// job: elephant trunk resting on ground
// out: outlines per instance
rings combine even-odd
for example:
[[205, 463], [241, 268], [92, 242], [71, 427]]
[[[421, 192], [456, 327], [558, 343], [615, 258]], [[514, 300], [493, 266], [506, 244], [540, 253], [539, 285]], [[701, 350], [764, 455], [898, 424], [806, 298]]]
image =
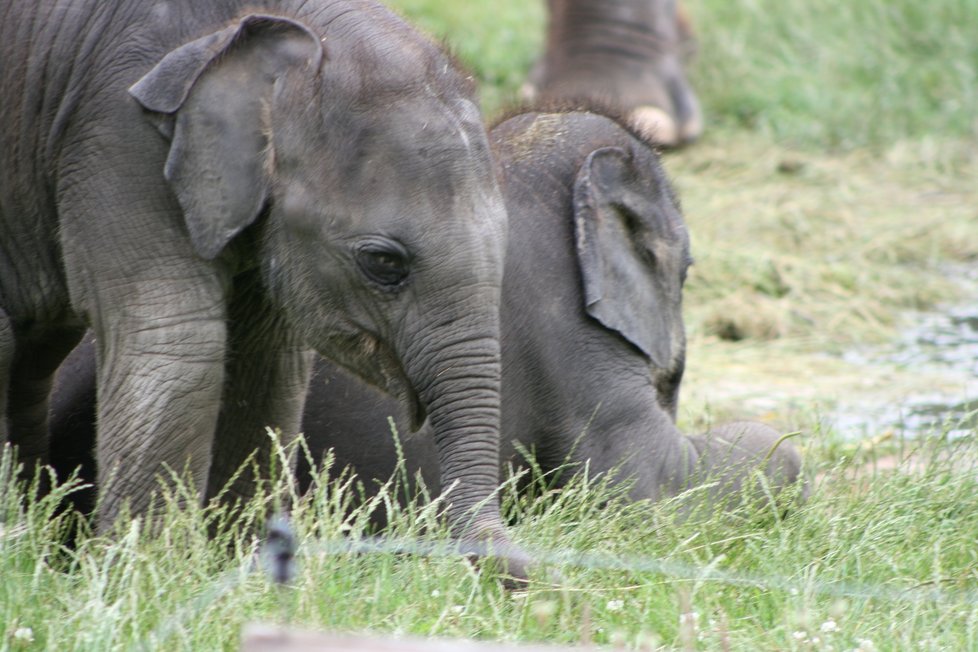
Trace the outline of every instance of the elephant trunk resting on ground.
[[[588, 463], [591, 474], [619, 470], [618, 478], [631, 480], [630, 496], [639, 500], [677, 493], [706, 474], [720, 481], [708, 492], [716, 502], [733, 493], [754, 469], [762, 469], [775, 491], [799, 479], [800, 458], [791, 443], [779, 443], [776, 431], [759, 424], [728, 424], [699, 437], [684, 437], [673, 424], [684, 361], [684, 331], [680, 309], [682, 284], [690, 261], [687, 234], [674, 196], [651, 146], [610, 119], [588, 112], [534, 112], [513, 116], [491, 131], [491, 143], [501, 168], [510, 229], [502, 296], [503, 414], [502, 462], [523, 462], [518, 446], [531, 450], [543, 471]], [[398, 460], [387, 414], [397, 421], [409, 476], [419, 472], [434, 495], [454, 479], [441, 477], [429, 425], [409, 435], [409, 417], [395, 400], [330, 363], [318, 361], [304, 412], [303, 428], [314, 457], [334, 448], [339, 467], [350, 465], [371, 490], [393, 474]], [[53, 417], [55, 440], [67, 466], [84, 457], [90, 439], [93, 390], [91, 351], [79, 348], [61, 373]], [[308, 464], [300, 460], [300, 480], [308, 484]]]
[[[159, 476], [185, 472], [200, 497], [217, 496], [252, 452], [262, 472], [272, 462], [265, 425], [279, 426], [287, 436], [298, 433], [313, 349], [372, 382], [383, 385], [432, 426], [442, 476], [460, 481], [449, 512], [454, 533], [513, 551], [509, 571], [522, 576], [525, 557], [509, 547], [493, 494], [498, 478], [500, 356], [498, 310], [505, 240], [505, 212], [470, 76], [394, 14], [370, 0], [5, 0], [0, 11], [0, 442], [14, 443], [28, 469], [49, 459], [48, 397], [54, 371], [88, 327], [96, 333], [99, 526], [103, 532], [123, 513], [145, 514]], [[234, 479], [224, 497], [245, 500], [253, 492], [253, 478], [246, 472]]]

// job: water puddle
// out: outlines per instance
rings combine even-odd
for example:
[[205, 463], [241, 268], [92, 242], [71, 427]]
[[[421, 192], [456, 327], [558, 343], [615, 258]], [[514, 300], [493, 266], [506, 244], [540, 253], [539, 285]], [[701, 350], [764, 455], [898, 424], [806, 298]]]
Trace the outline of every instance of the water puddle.
[[978, 426], [978, 304], [948, 308], [938, 312], [915, 314], [910, 319], [913, 324], [892, 344], [869, 351], [853, 351], [845, 355], [846, 361], [859, 365], [886, 366], [904, 374], [941, 375], [956, 379], [948, 384], [959, 386], [956, 390], [929, 391], [924, 385], [920, 390], [897, 401], [840, 401], [832, 420], [836, 430], [856, 437], [888, 431], [909, 436], [946, 431], [951, 437], [973, 434]]

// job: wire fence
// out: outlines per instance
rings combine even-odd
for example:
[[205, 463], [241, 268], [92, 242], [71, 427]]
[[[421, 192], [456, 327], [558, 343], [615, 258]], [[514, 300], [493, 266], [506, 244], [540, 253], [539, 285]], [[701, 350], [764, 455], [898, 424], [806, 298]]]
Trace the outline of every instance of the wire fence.
[[[704, 566], [667, 559], [632, 555], [618, 555], [589, 551], [521, 547], [538, 564], [564, 569], [575, 568], [628, 572], [634, 574], [652, 574], [682, 581], [711, 582], [769, 590], [783, 591], [792, 595], [803, 594], [841, 599], [874, 600], [919, 605], [952, 602], [978, 603], [978, 590], [949, 590], [930, 585], [902, 588], [838, 581], [826, 581], [810, 577], [803, 580], [793, 576], [769, 574], [764, 575], [720, 569], [721, 557]], [[268, 532], [248, 569], [235, 569], [218, 576], [206, 590], [163, 622], [136, 649], [147, 650], [177, 631], [186, 623], [233, 590], [255, 572], [261, 572], [274, 584], [289, 584], [294, 577], [297, 565], [305, 558], [348, 555], [404, 555], [449, 559], [498, 554], [503, 551], [442, 541], [380, 537], [327, 539], [299, 547], [288, 519], [278, 514], [269, 523]], [[541, 583], [529, 587], [560, 590], [561, 586]]]
[[[523, 548], [523, 551], [539, 564], [560, 568], [577, 568], [628, 572], [634, 574], [656, 574], [674, 579], [701, 582], [712, 582], [770, 590], [781, 590], [792, 594], [801, 593], [837, 598], [871, 599], [918, 604], [955, 601], [978, 601], [978, 590], [952, 591], [931, 586], [917, 586], [904, 589], [856, 583], [823, 581], [816, 579], [801, 580], [785, 575], [764, 575], [726, 570], [716, 567], [723, 559], [718, 557], [709, 565], [701, 566], [660, 558], [608, 554], [564, 549]], [[376, 538], [354, 540], [328, 540], [308, 547], [304, 554], [340, 555], [347, 554], [404, 554], [428, 557], [455, 558], [480, 552], [469, 548], [463, 549], [450, 543]]]

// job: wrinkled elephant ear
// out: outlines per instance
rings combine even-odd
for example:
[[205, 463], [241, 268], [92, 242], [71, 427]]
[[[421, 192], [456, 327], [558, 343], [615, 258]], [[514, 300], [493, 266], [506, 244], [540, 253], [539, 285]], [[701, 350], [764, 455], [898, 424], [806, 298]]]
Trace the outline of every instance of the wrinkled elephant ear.
[[673, 350], [681, 334], [681, 286], [688, 253], [686, 235], [678, 210], [659, 170], [622, 149], [610, 147], [592, 151], [579, 171], [574, 188], [576, 247], [582, 278], [587, 313], [606, 327], [620, 333], [658, 367], [668, 368], [677, 351]]
[[178, 197], [195, 250], [206, 259], [215, 258], [233, 237], [257, 218], [266, 202], [270, 183], [268, 171], [272, 165], [271, 138], [268, 112], [274, 83], [289, 70], [306, 66], [317, 71], [324, 53], [319, 39], [306, 26], [286, 18], [251, 14], [236, 24], [186, 44], [170, 52], [128, 91], [147, 110], [165, 115], [159, 128], [172, 141], [163, 174]]

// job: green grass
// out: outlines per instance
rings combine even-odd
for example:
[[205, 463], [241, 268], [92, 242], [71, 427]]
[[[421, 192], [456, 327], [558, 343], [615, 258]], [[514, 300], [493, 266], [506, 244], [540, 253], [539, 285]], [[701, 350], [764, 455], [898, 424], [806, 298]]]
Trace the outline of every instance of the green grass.
[[[693, 523], [677, 522], [674, 503], [625, 506], [604, 486], [582, 482], [533, 502], [507, 495], [507, 510], [523, 515], [513, 534], [528, 549], [587, 551], [602, 569], [551, 564], [536, 579], [558, 569], [564, 579], [556, 590], [540, 585], [514, 596], [454, 556], [425, 559], [407, 555], [325, 554], [323, 546], [363, 532], [364, 514], [345, 515], [340, 483], [295, 501], [294, 520], [304, 553], [292, 588], [274, 587], [252, 566], [261, 515], [291, 491], [286, 478], [270, 486], [216, 539], [203, 534], [227, 517], [217, 509], [189, 508], [178, 492], [161, 509], [155, 534], [138, 520], [103, 538], [83, 531], [74, 550], [60, 543], [78, 521], [56, 510], [70, 483], [44, 499], [14, 482], [9, 457], [0, 462], [0, 650], [236, 649], [243, 622], [272, 620], [317, 629], [563, 643], [585, 640], [637, 649], [853, 650], [866, 638], [879, 650], [978, 650], [978, 485], [975, 437], [952, 442], [925, 432], [913, 443], [874, 445], [822, 430], [819, 410], [865, 392], [918, 393], [958, 382], [913, 369], [865, 368], [848, 363], [839, 353], [893, 338], [904, 312], [967, 299], [967, 291], [946, 270], [978, 261], [978, 40], [978, 0], [868, 0], [851, 3], [793, 0], [687, 0], [702, 42], [691, 76], [705, 107], [707, 131], [701, 142], [664, 160], [680, 191], [697, 261], [686, 288], [689, 363], [680, 420], [689, 430], [726, 417], [758, 417], [800, 432], [813, 481], [813, 498], [787, 515], [741, 513]], [[476, 76], [490, 117], [513, 100], [543, 42], [544, 2], [395, 0], [402, 13], [451, 45]], [[396, 535], [445, 537], [432, 508], [400, 512], [393, 522]], [[917, 460], [913, 469], [873, 470], [884, 452]], [[679, 614], [689, 608], [698, 615], [694, 641], [684, 643]], [[609, 555], [623, 560], [646, 571], [609, 568]], [[713, 579], [715, 575], [762, 582], [759, 586]]]
[[[383, 634], [578, 644], [583, 641], [645, 649], [693, 649], [848, 650], [869, 639], [878, 650], [966, 650], [978, 646], [978, 565], [973, 541], [978, 540], [978, 475], [959, 461], [978, 452], [974, 441], [952, 443], [939, 439], [918, 444], [915, 459], [931, 461], [923, 472], [865, 472], [869, 454], [857, 448], [836, 448], [834, 461], [820, 460], [812, 499], [783, 517], [768, 506], [688, 522], [677, 518], [676, 502], [628, 505], [603, 483], [578, 481], [560, 491], [545, 491], [533, 502], [505, 493], [506, 511], [521, 518], [514, 537], [544, 560], [529, 591], [508, 594], [492, 577], [452, 555], [352, 554], [339, 547], [364, 533], [366, 518], [361, 510], [347, 515], [342, 506], [350, 488], [342, 481], [326, 481], [310, 496], [294, 498], [293, 519], [300, 551], [295, 579], [287, 588], [273, 585], [255, 562], [259, 516], [292, 494], [288, 477], [269, 483], [243, 514], [213, 539], [204, 536], [214, 522], [227, 519], [220, 510], [182, 507], [176, 494], [157, 512], [158, 534], [151, 534], [142, 520], [129, 521], [107, 538], [82, 534], [75, 550], [59, 544], [73, 518], [56, 515], [56, 504], [70, 484], [48, 497], [25, 499], [31, 492], [14, 481], [9, 455], [0, 461], [0, 577], [0, 649], [98, 650], [161, 649], [235, 649], [244, 623], [269, 621], [303, 628]], [[435, 506], [396, 510], [392, 537], [447, 541]], [[696, 613], [693, 630], [681, 627], [681, 613]], [[557, 571], [562, 579], [556, 589], [546, 582]], [[559, 563], [580, 553], [584, 563]]]
[[737, 3], [718, 0], [687, 0], [702, 36], [701, 61], [693, 74], [716, 123], [759, 131], [780, 141], [823, 148], [844, 149], [868, 145], [886, 148], [896, 140], [930, 137], [978, 137], [978, 44], [969, 32], [978, 19], [978, 3], [973, 0], [943, 0], [927, 3], [881, 0], [839, 3], [828, 0], [751, 0]]

